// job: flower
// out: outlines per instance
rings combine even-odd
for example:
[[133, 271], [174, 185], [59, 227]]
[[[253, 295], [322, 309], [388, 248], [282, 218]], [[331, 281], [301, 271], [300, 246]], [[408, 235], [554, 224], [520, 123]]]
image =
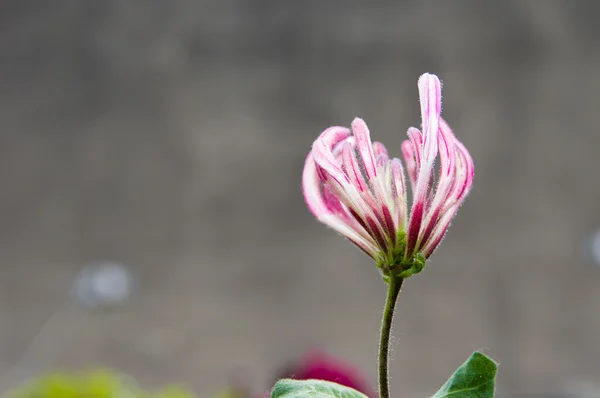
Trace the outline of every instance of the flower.
[[[423, 74], [418, 81], [422, 119], [422, 132], [412, 126], [407, 133], [409, 139], [402, 143], [401, 148], [412, 190], [412, 205], [409, 216], [407, 201], [407, 192], [403, 163], [397, 158], [390, 159], [384, 145], [378, 142], [371, 142], [369, 129], [363, 119], [357, 118], [352, 122], [351, 129], [337, 126], [328, 128], [318, 137], [306, 159], [303, 175], [303, 190], [306, 203], [317, 219], [343, 235], [376, 261], [386, 279], [391, 275], [404, 278], [421, 271], [426, 261], [439, 245], [459, 207], [469, 192], [474, 178], [474, 166], [470, 154], [441, 116], [441, 82], [434, 74]], [[436, 177], [434, 164], [439, 153], [439, 171]]]
[[359, 368], [350, 363], [331, 355], [327, 352], [320, 349], [312, 349], [304, 354], [299, 360], [295, 361], [281, 373], [277, 379], [286, 378], [291, 378], [297, 380], [305, 380], [314, 379], [334, 382], [354, 389], [363, 393], [368, 396], [374, 396], [366, 377]]

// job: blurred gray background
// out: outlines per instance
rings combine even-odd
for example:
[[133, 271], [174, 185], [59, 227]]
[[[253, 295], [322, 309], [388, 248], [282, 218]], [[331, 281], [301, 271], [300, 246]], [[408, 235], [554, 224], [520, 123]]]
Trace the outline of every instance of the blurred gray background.
[[[60, 0], [45, 2], [23, 0], [0, 3], [0, 389], [4, 390], [27, 378], [52, 369], [103, 365], [130, 374], [150, 388], [174, 381], [185, 383], [206, 397], [237, 377], [246, 378], [256, 391], [268, 389], [281, 366], [316, 345], [365, 369], [374, 387], [377, 339], [385, 287], [372, 263], [349, 243], [314, 220], [303, 203], [300, 181], [304, 158], [317, 134], [332, 124], [349, 125], [354, 115], [365, 118], [373, 135], [397, 157], [407, 128], [420, 122], [416, 82], [421, 72], [436, 72], [444, 82], [444, 115], [476, 160], [475, 187], [426, 270], [406, 283], [398, 308], [393, 341], [392, 384], [396, 397], [430, 396], [475, 348], [500, 361], [499, 390], [505, 394], [558, 394], [600, 384], [600, 268], [581, 254], [587, 237], [600, 227], [600, 173], [598, 119], [600, 100], [599, 2], [593, 1], [384, 1], [380, 2], [239, 0], [105, 1]], [[74, 279], [87, 262], [111, 260], [127, 265], [136, 282], [133, 297], [117, 307], [92, 309], [76, 304], [69, 294]]]

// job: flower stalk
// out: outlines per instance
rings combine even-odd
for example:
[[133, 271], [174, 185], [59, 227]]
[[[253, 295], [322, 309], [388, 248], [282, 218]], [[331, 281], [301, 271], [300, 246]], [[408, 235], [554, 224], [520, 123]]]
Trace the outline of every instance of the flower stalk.
[[404, 279], [394, 277], [389, 280], [388, 290], [382, 318], [379, 348], [379, 362], [378, 366], [379, 384], [379, 390], [380, 398], [389, 398], [389, 373], [388, 369], [389, 361], [389, 344], [395, 307]]

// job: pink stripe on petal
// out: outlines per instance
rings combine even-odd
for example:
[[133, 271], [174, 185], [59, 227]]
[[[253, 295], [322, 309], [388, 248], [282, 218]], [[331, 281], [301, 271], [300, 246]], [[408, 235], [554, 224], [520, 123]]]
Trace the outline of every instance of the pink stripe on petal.
[[324, 204], [328, 209], [330, 213], [335, 214], [341, 214], [345, 213], [344, 207], [339, 198], [327, 187], [323, 187], [321, 192]]
[[466, 195], [470, 186], [469, 184], [470, 180], [469, 175], [468, 164], [463, 152], [460, 149], [457, 151], [458, 155], [458, 164], [456, 176], [456, 181], [452, 195], [452, 200], [458, 201]]
[[439, 121], [440, 129], [440, 133], [443, 129], [443, 134], [447, 137], [448, 141], [457, 141], [456, 137], [453, 132], [452, 128], [450, 126], [444, 118], [440, 116]]
[[412, 144], [413, 151], [413, 155], [417, 163], [417, 170], [420, 165], [422, 160], [423, 137], [420, 131], [417, 128], [411, 127], [407, 130], [407, 134]]
[[425, 242], [421, 251], [421, 252], [425, 258], [429, 258], [434, 251], [438, 247], [450, 226], [451, 222], [456, 214], [458, 210], [459, 205], [457, 204], [448, 210], [440, 219], [432, 233], [429, 241]]
[[441, 205], [436, 207], [427, 212], [425, 220], [422, 225], [422, 231], [419, 235], [416, 245], [415, 250], [420, 252], [420, 249], [423, 245], [429, 239], [439, 220], [438, 219], [442, 209]]
[[349, 209], [349, 212], [360, 225], [368, 232], [369, 236], [373, 239], [375, 244], [378, 246], [380, 251], [386, 251], [387, 249], [384, 236], [382, 230], [381, 232], [380, 226], [371, 215], [361, 215], [352, 209]]
[[444, 207], [444, 213], [450, 207], [458, 202], [460, 204], [468, 194], [472, 185], [474, 177], [474, 168], [472, 159], [466, 149], [460, 142], [456, 141], [455, 143], [457, 151], [456, 152], [457, 156], [456, 158], [457, 162], [456, 169], [455, 180], [447, 201]]
[[354, 219], [367, 231], [370, 231], [370, 229], [366, 222], [354, 209], [350, 208], [349, 207], [349, 212]]
[[390, 210], [387, 205], [384, 204], [382, 207], [382, 211], [386, 228], [387, 230], [387, 234], [391, 241], [392, 246], [395, 246], [396, 242], [396, 231], [394, 222]]
[[392, 179], [395, 208], [394, 211], [396, 226], [397, 229], [403, 229], [406, 224], [407, 212], [406, 213], [407, 203], [406, 187], [405, 185], [403, 168], [400, 159], [394, 158], [391, 162]]
[[326, 183], [330, 178], [330, 177], [329, 173], [320, 166], [317, 165], [316, 168], [316, 172], [319, 179], [322, 183]]
[[374, 178], [377, 174], [372, 144], [371, 143], [369, 130], [365, 122], [359, 118], [355, 118], [352, 124], [352, 131], [356, 140], [356, 144], [364, 166], [366, 174], [369, 179]]
[[439, 139], [440, 167], [440, 181], [446, 176], [452, 176], [455, 171], [455, 161], [456, 153], [455, 145], [456, 139], [449, 125], [440, 117]]
[[417, 169], [417, 163], [415, 157], [415, 152], [413, 148], [413, 143], [409, 140], [405, 140], [402, 144], [401, 148], [402, 150], [404, 160], [406, 164], [406, 167], [412, 189], [414, 190], [416, 181]]
[[431, 168], [426, 168], [422, 167], [419, 173], [417, 183], [413, 195], [413, 201], [409, 223], [407, 242], [407, 256], [411, 256], [416, 249], [417, 243], [419, 239], [420, 231], [426, 209], [426, 205], [429, 199], [429, 195], [431, 174]]
[[418, 239], [419, 233], [424, 211], [424, 201], [414, 202], [412, 206], [408, 229], [407, 234], [407, 246], [405, 256], [405, 258], [410, 258], [414, 253]]
[[366, 222], [368, 226], [372, 233], [372, 235], [383, 253], [388, 251], [388, 245], [385, 238], [383, 234], [379, 228], [379, 223], [369, 216], [366, 217]]
[[345, 170], [351, 181], [357, 188], [361, 192], [365, 192], [368, 188], [367, 184], [360, 170], [355, 158], [355, 154], [354, 147], [348, 142], [346, 142], [343, 148], [342, 153], [342, 160]]
[[456, 141], [456, 145], [457, 151], [464, 160], [466, 168], [466, 185], [463, 190], [459, 196], [461, 200], [469, 193], [474, 179], [474, 163], [472, 158], [466, 147], [459, 141]]

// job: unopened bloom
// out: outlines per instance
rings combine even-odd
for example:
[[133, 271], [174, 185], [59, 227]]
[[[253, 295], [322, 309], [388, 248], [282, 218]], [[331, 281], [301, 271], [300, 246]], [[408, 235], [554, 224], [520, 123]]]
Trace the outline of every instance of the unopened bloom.
[[[317, 219], [340, 233], [374, 259], [386, 278], [392, 275], [404, 278], [421, 271], [426, 261], [439, 245], [459, 207], [469, 192], [473, 181], [474, 169], [472, 158], [462, 143], [457, 140], [448, 124], [441, 117], [441, 84], [436, 75], [423, 74], [418, 81], [422, 119], [422, 132], [413, 127], [408, 129], [408, 138], [401, 146], [412, 193], [412, 205], [409, 213], [407, 202], [407, 186], [402, 162], [396, 158], [390, 158], [383, 144], [371, 141], [369, 129], [362, 119], [357, 118], [352, 122], [351, 129], [337, 126], [328, 128], [315, 141], [305, 163], [303, 175], [303, 190], [307, 205]], [[439, 171], [436, 175], [433, 165], [439, 156]]]

